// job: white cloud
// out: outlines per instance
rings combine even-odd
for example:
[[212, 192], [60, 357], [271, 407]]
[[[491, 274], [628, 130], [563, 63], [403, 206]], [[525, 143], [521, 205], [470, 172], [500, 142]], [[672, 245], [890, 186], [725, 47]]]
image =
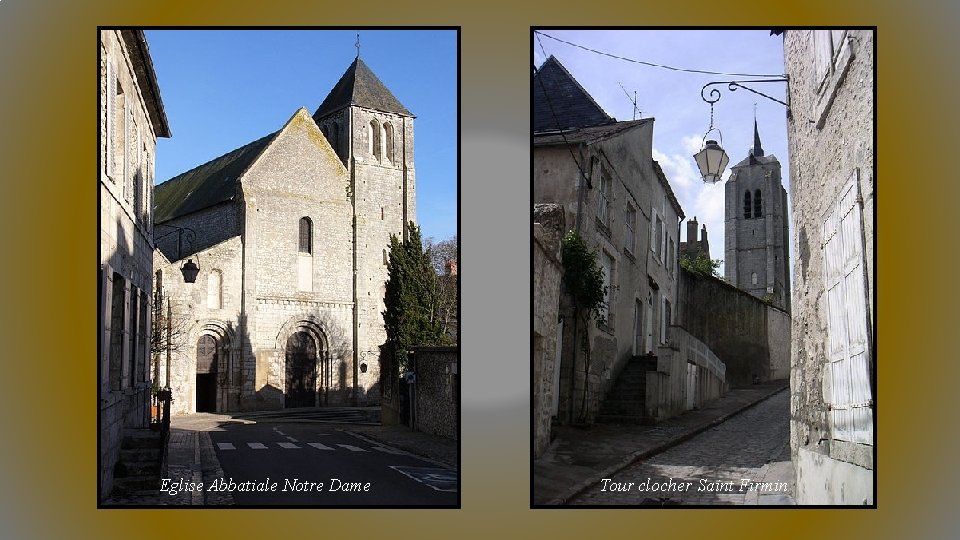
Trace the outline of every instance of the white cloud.
[[702, 149], [703, 143], [703, 137], [698, 135], [692, 135], [688, 136], [681, 137], [681, 143], [684, 149], [691, 157]]

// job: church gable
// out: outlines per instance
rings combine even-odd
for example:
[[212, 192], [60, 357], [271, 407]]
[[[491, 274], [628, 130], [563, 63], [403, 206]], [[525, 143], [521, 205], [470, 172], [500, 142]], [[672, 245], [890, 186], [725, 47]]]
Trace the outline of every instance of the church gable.
[[301, 197], [320, 202], [349, 202], [349, 177], [345, 167], [306, 109], [300, 108], [274, 137], [241, 178], [242, 191], [247, 195], [255, 193], [268, 193]]

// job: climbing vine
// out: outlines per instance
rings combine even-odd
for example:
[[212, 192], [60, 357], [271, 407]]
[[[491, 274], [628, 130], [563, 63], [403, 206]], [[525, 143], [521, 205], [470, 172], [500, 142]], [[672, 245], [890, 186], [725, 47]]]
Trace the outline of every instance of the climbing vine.
[[[581, 323], [584, 329], [580, 333], [580, 343], [584, 356], [584, 381], [582, 399], [580, 410], [580, 423], [586, 420], [586, 407], [589, 384], [588, 384], [591, 361], [591, 353], [589, 339], [589, 333], [586, 329], [590, 320], [595, 319], [599, 325], [606, 322], [604, 307], [606, 303], [607, 288], [604, 284], [603, 272], [598, 265], [596, 252], [592, 251], [577, 233], [570, 231], [562, 239], [563, 285], [572, 300], [575, 319]], [[576, 326], [574, 332], [576, 338]]]

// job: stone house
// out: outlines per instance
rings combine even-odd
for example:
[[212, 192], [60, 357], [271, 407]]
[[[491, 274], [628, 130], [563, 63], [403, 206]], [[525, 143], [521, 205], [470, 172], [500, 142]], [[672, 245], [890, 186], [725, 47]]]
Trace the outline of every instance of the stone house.
[[[603, 325], [590, 320], [586, 327], [572, 316], [570, 305], [560, 305], [561, 323], [557, 329], [562, 343], [558, 378], [547, 372], [540, 375], [553, 381], [552, 394], [560, 397], [549, 401], [552, 415], [562, 422], [594, 422], [601, 401], [614, 384], [621, 370], [631, 358], [650, 352], [667, 343], [676, 296], [679, 225], [683, 212], [660, 166], [652, 158], [653, 118], [619, 122], [608, 115], [552, 55], [534, 74], [533, 176], [534, 204], [555, 203], [563, 207], [567, 228], [577, 231], [598, 256], [608, 290]], [[578, 341], [586, 331], [591, 351], [588, 363]]]
[[791, 379], [791, 447], [797, 474], [797, 499], [799, 504], [874, 504], [875, 439], [874, 435], [876, 343], [875, 268], [874, 78], [875, 38], [873, 30], [788, 30], [782, 35], [792, 114], [788, 127], [795, 247]]
[[[379, 346], [386, 340], [382, 316], [390, 234], [404, 236], [409, 222], [415, 219], [413, 116], [358, 56], [312, 115], [301, 107], [276, 131], [156, 186], [156, 233], [168, 235], [158, 243], [156, 279], [175, 319], [185, 324], [168, 364], [158, 369], [169, 374], [163, 383], [172, 387], [175, 414], [330, 405], [375, 404], [380, 400]], [[190, 258], [201, 268], [195, 284], [184, 284], [177, 270]]]
[[730, 176], [725, 185], [725, 279], [733, 285], [786, 311], [790, 311], [790, 286], [788, 210], [787, 195], [781, 181], [781, 166], [775, 155], [765, 155], [755, 119], [754, 128], [754, 144], [744, 159], [732, 167]]
[[142, 30], [101, 30], [99, 35], [100, 88], [99, 103], [99, 143], [100, 265], [98, 279], [98, 345], [100, 452], [99, 494], [102, 499], [113, 490], [114, 470], [119, 458], [124, 430], [147, 428], [150, 421], [150, 385], [149, 354], [151, 338], [151, 308], [153, 267], [152, 200], [156, 138], [171, 136], [146, 40]]

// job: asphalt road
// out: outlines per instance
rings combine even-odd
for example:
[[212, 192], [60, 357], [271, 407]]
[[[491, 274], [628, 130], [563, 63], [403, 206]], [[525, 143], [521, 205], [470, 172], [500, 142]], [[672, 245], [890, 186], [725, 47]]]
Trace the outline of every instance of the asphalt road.
[[458, 497], [457, 473], [403, 452], [361, 439], [321, 424], [299, 423], [258, 423], [254, 424], [229, 424], [209, 433], [224, 476], [217, 486], [229, 489], [237, 505], [386, 506], [456, 506]]

